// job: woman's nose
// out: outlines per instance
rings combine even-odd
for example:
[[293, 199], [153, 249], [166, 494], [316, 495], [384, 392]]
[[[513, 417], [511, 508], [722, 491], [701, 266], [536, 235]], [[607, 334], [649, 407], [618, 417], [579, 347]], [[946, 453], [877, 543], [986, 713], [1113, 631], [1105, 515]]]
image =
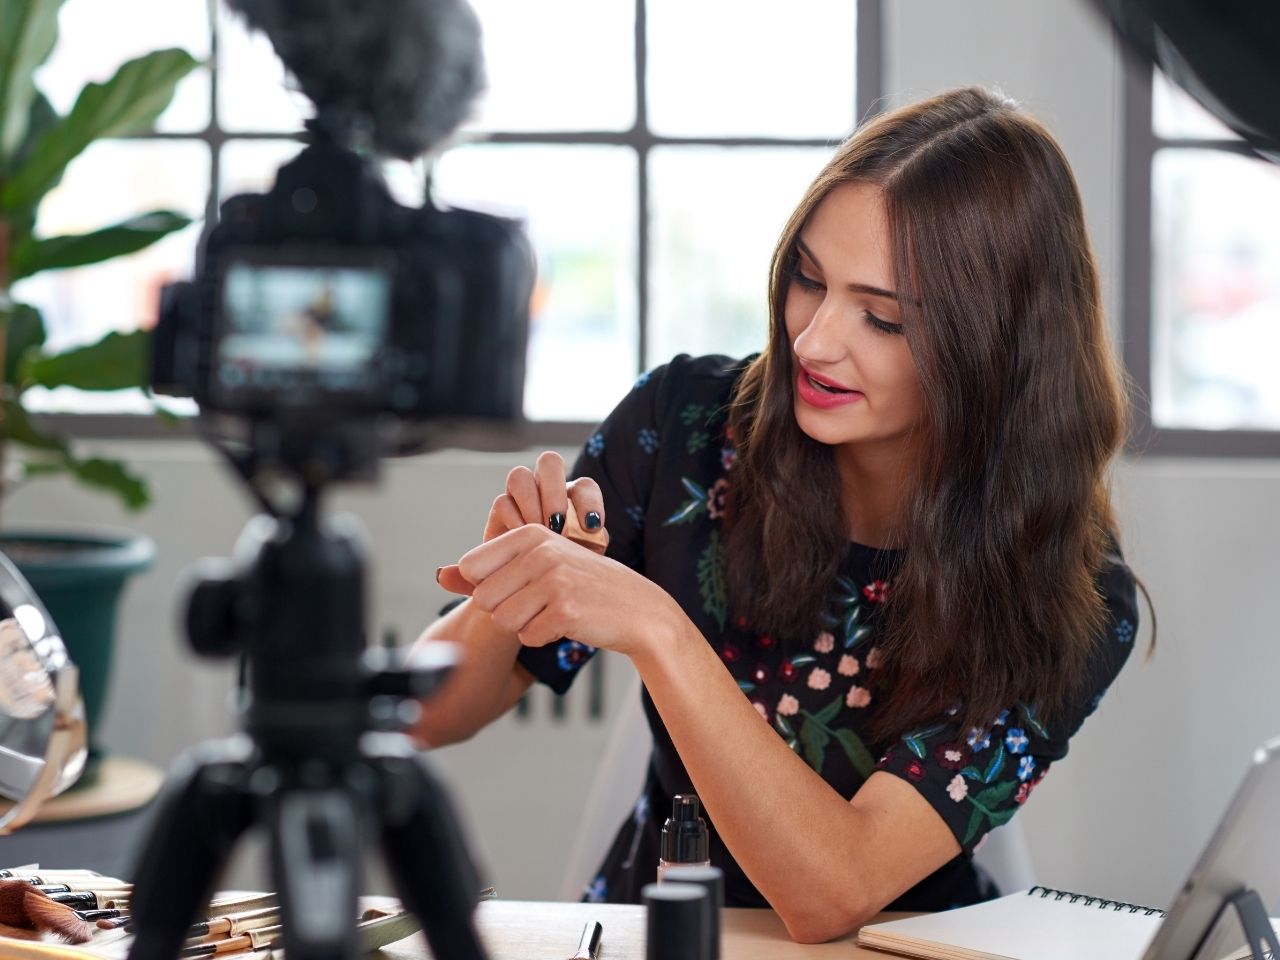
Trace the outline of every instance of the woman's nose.
[[808, 359], [816, 361], [834, 361], [842, 356], [846, 348], [843, 325], [840, 321], [839, 310], [828, 297], [820, 304], [794, 341], [794, 348], [798, 354]]

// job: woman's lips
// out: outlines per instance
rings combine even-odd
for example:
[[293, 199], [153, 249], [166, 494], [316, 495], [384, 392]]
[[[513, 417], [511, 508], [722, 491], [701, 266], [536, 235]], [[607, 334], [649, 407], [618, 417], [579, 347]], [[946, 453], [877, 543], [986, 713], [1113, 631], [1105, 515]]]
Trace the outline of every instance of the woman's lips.
[[[849, 404], [864, 399], [864, 395], [859, 391], [844, 387], [837, 382], [823, 376], [811, 373], [800, 366], [797, 371], [795, 382], [797, 395], [803, 402], [821, 409], [829, 409]], [[819, 383], [833, 388], [842, 392], [830, 392], [817, 385]]]

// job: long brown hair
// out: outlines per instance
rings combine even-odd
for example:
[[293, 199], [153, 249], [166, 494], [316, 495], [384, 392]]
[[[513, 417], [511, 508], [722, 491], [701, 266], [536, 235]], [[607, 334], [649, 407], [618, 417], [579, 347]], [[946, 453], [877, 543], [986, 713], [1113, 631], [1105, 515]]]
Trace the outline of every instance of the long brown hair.
[[1079, 680], [1106, 609], [1094, 583], [1115, 527], [1105, 472], [1123, 437], [1124, 394], [1102, 315], [1098, 279], [1077, 187], [1065, 156], [1050, 134], [1009, 100], [977, 87], [945, 93], [870, 120], [844, 144], [815, 180], [783, 230], [771, 265], [769, 344], [741, 378], [729, 415], [738, 454], [726, 540], [726, 571], [733, 608], [757, 629], [799, 643], [815, 637], [836, 573], [849, 547], [833, 450], [801, 432], [793, 412], [791, 347], [782, 314], [799, 233], [820, 201], [838, 184], [864, 182], [878, 186], [886, 203], [899, 305], [926, 405], [896, 542], [905, 549], [892, 581], [878, 640], [883, 663], [874, 732], [887, 738], [958, 705], [963, 723], [982, 727], [1016, 699], [1028, 700], [1048, 715], [1065, 704]]

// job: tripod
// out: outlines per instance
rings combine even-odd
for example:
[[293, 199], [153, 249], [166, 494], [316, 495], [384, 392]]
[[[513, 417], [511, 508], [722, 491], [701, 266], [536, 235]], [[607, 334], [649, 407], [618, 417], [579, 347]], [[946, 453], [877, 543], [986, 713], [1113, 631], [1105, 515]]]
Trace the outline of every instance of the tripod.
[[290, 518], [254, 517], [237, 544], [237, 564], [216, 561], [197, 583], [188, 607], [188, 634], [196, 651], [210, 656], [246, 652], [250, 669], [250, 694], [243, 734], [198, 746], [177, 763], [160, 797], [155, 821], [139, 862], [130, 906], [135, 934], [129, 960], [171, 960], [178, 955], [190, 925], [210, 898], [218, 874], [240, 835], [258, 823], [269, 831], [272, 875], [280, 900], [283, 946], [289, 960], [350, 960], [358, 955], [357, 922], [361, 842], [376, 837], [403, 903], [420, 919], [434, 957], [456, 960], [486, 960], [470, 918], [481, 886], [444, 788], [402, 732], [402, 705], [432, 692], [449, 670], [447, 653], [419, 669], [385, 669], [389, 652], [363, 649], [363, 556], [354, 531], [319, 522], [319, 488], [307, 485], [298, 513]]

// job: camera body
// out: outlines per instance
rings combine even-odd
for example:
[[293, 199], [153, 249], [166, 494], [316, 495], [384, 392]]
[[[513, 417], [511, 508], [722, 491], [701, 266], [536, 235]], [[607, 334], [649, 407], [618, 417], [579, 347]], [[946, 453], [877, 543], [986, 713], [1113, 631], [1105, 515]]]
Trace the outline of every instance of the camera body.
[[269, 193], [232, 196], [222, 204], [220, 222], [208, 233], [195, 279], [165, 286], [153, 342], [151, 382], [157, 393], [193, 397], [202, 411], [314, 428], [384, 415], [411, 422], [439, 418], [521, 419], [528, 303], [533, 273], [529, 244], [516, 222], [472, 211], [405, 207], [394, 200], [372, 162], [320, 135], [280, 171]]

